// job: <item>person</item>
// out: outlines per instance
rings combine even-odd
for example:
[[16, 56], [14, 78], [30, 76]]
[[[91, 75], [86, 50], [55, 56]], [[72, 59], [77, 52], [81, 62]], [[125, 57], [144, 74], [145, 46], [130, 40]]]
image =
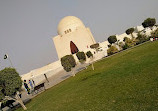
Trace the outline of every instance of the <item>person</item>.
[[35, 83], [33, 79], [32, 80], [34, 87], [35, 85]]
[[31, 78], [32, 82], [34, 87], [35, 87], [35, 83], [33, 79], [34, 79], [34, 75], [32, 73]]
[[49, 81], [46, 75], [47, 74], [44, 74], [45, 78], [49, 84]]
[[30, 93], [30, 87], [29, 89], [27, 82], [26, 84], [26, 80], [24, 80], [24, 86], [28, 93], [29, 95]]
[[31, 89], [33, 89], [33, 85], [30, 79], [29, 82], [29, 83], [31, 87]]

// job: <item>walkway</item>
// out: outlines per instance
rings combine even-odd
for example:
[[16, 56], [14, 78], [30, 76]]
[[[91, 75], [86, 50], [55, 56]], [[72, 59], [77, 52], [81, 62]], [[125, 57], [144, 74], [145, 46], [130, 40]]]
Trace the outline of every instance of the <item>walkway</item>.
[[[63, 70], [54, 75], [49, 78], [48, 77], [49, 83], [47, 81], [43, 81], [41, 82], [45, 82], [45, 88], [48, 89], [52, 87], [65, 80], [72, 76], [73, 76], [77, 73], [86, 68], [86, 66], [90, 65], [88, 64], [81, 64], [83, 65], [79, 65], [74, 68], [71, 72], [67, 72]], [[31, 94], [29, 95], [28, 96], [26, 91], [23, 91], [22, 94], [22, 99], [24, 102], [29, 100], [33, 98], [39, 94], [40, 94], [40, 91], [37, 95], [36, 93], [33, 97]], [[53, 71], [52, 72], [53, 74]]]

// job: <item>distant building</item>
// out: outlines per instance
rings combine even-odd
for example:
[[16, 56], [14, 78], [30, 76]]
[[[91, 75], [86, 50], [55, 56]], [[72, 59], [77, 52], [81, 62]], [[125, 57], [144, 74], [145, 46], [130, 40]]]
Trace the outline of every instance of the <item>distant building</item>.
[[90, 45], [94, 44], [96, 43], [91, 32], [89, 28], [86, 28], [80, 19], [76, 17], [72, 16], [66, 16], [68, 17], [64, 17], [59, 23], [58, 28], [58, 34], [55, 38], [54, 36], [53, 39], [57, 53], [59, 59], [66, 55], [74, 54], [78, 52], [79, 51], [84, 51], [88, 49], [89, 49]]

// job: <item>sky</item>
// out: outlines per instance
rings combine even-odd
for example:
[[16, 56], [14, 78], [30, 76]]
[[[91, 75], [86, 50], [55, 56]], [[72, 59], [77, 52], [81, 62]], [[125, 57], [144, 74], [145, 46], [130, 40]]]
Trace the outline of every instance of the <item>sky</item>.
[[[58, 59], [55, 47], [52, 38], [53, 37], [57, 36], [57, 30], [58, 24], [63, 17], [68, 16], [75, 16], [81, 19], [85, 26], [90, 28], [96, 42], [102, 42], [106, 40], [111, 35], [125, 33], [126, 29], [140, 25], [147, 17], [154, 18], [158, 21], [158, 10], [157, 8], [158, 0], [0, 0], [0, 71], [6, 67], [11, 67], [10, 60], [12, 63], [14, 68], [18, 71], [20, 75], [27, 73], [34, 69], [42, 67], [50, 63], [57, 61]], [[4, 60], [4, 54], [8, 54], [9, 58]]]

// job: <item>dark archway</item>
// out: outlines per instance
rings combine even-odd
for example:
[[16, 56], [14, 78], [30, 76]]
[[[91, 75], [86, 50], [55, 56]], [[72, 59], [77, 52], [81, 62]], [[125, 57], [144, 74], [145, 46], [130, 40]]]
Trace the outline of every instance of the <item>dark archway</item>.
[[71, 41], [70, 40], [70, 44], [71, 54], [74, 54], [78, 52], [79, 51], [76, 45]]

